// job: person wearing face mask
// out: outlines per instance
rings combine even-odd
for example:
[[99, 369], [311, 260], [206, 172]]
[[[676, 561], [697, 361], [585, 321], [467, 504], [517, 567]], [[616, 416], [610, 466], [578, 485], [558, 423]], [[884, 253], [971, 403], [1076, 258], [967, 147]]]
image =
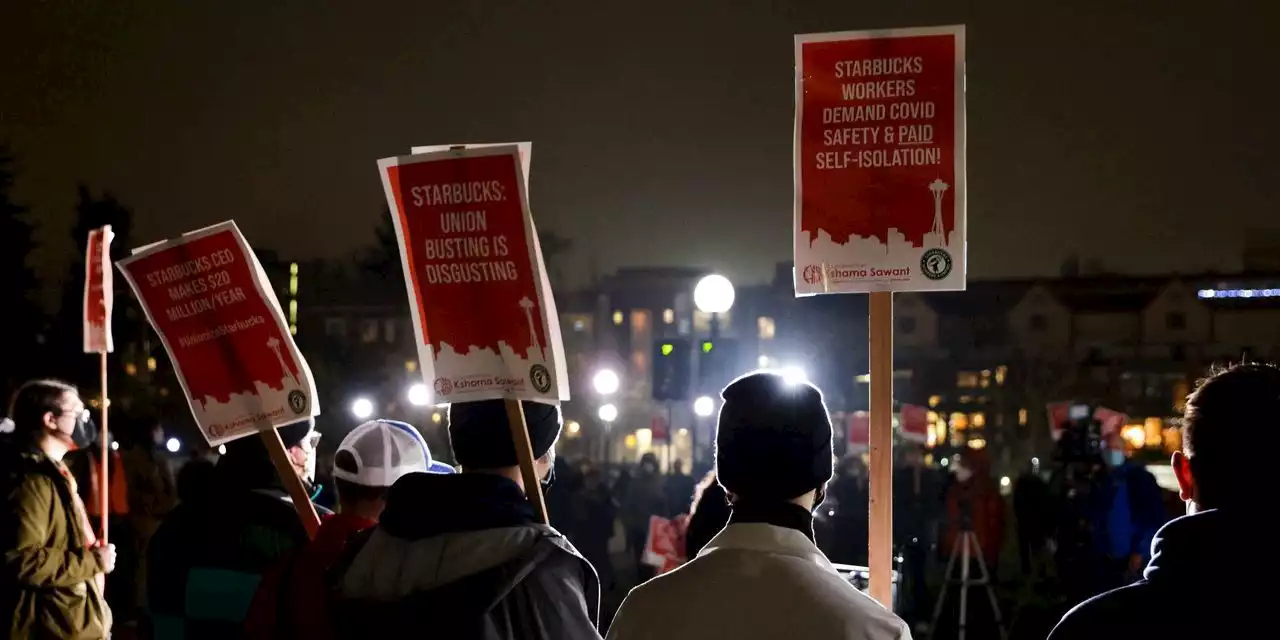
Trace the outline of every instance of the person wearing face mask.
[[104, 576], [116, 567], [115, 546], [98, 544], [77, 490], [74, 478], [62, 461], [67, 452], [90, 445], [97, 434], [76, 389], [66, 383], [39, 379], [25, 384], [16, 391], [9, 409], [13, 429], [0, 440], [0, 494], [6, 502], [0, 516], [0, 550], [3, 554], [3, 574], [0, 578], [0, 611], [10, 611], [10, 637], [96, 639], [109, 637], [113, 615], [103, 597]]
[[1131, 460], [1125, 454], [1124, 441], [1115, 433], [1103, 451], [1103, 459], [1107, 468], [1104, 485], [1108, 499], [1100, 501], [1101, 508], [1094, 518], [1093, 527], [1095, 534], [1094, 544], [1098, 565], [1095, 571], [1094, 593], [1112, 589], [1138, 578], [1150, 555], [1151, 544], [1156, 532], [1166, 521], [1161, 491], [1153, 475], [1141, 464]]
[[608, 640], [672, 640], [714, 638], [745, 640], [788, 638], [824, 640], [910, 640], [907, 624], [844, 579], [814, 542], [813, 511], [823, 500], [826, 486], [832, 476], [834, 463], [831, 422], [821, 392], [808, 382], [794, 383], [773, 372], [758, 372], [742, 376], [723, 389], [716, 439], [716, 473], [732, 507], [728, 524], [687, 564], [631, 590], [609, 629]]
[[[541, 523], [526, 495], [503, 400], [452, 403], [449, 410], [449, 438], [454, 457], [463, 472], [457, 475], [410, 474], [398, 480], [389, 490], [379, 524], [348, 544], [348, 556], [330, 571], [337, 595], [332, 606], [340, 619], [358, 621], [342, 637], [397, 637], [430, 621], [423, 634], [443, 638], [598, 640], [599, 583], [596, 572], [568, 540], [549, 525]], [[538, 477], [548, 485], [555, 460], [554, 447], [562, 426], [559, 407], [525, 400], [522, 404]]]
[[[233, 639], [245, 637], [244, 621], [261, 578], [281, 557], [308, 542], [308, 536], [260, 437], [252, 436], [229, 442], [214, 468], [210, 491], [199, 499], [182, 503], [172, 510], [150, 541], [147, 562], [147, 595], [153, 639], [159, 640], [201, 637]], [[315, 448], [319, 439], [312, 418], [277, 428], [295, 472], [305, 483], [314, 469]], [[330, 511], [317, 508], [323, 517]]]

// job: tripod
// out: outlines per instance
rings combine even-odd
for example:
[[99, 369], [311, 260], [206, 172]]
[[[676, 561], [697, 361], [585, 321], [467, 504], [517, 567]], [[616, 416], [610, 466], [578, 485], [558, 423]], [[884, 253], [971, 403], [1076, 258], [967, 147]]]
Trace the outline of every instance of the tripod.
[[[959, 584], [958, 640], [965, 640], [967, 620], [968, 590], [971, 586], [981, 586], [985, 588], [993, 612], [995, 624], [1002, 640], [1007, 637], [1003, 626], [1001, 613], [977, 537], [970, 527], [966, 526], [956, 539], [947, 564], [942, 589], [938, 597], [930, 627], [930, 640], [938, 625], [946, 599], [949, 584]], [[976, 559], [981, 576], [976, 579], [971, 579], [970, 569], [971, 559]], [[953, 571], [958, 555], [961, 562], [960, 576], [958, 581], [953, 578]]]

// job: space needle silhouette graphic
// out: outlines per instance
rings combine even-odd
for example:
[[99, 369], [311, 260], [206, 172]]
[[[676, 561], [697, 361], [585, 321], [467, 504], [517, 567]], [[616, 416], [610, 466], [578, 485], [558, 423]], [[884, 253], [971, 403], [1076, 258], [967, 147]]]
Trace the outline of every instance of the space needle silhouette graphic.
[[931, 182], [928, 187], [932, 194], [934, 203], [934, 217], [931, 234], [937, 247], [942, 248], [947, 248], [947, 235], [943, 224], [942, 215], [942, 209], [941, 205], [945, 192], [949, 189], [949, 185], [939, 178]]
[[534, 304], [529, 298], [525, 297], [519, 301], [519, 305], [523, 310], [527, 320], [530, 334], [532, 347], [537, 356], [538, 360], [542, 360], [543, 356], [537, 333], [536, 332], [532, 311]]

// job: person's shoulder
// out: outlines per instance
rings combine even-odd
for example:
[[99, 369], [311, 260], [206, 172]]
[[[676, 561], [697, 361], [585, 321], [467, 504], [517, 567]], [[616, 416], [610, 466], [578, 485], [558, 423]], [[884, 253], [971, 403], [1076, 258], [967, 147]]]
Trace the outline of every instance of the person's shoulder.
[[1107, 633], [1112, 632], [1127, 621], [1132, 620], [1134, 611], [1151, 610], [1147, 603], [1155, 598], [1151, 585], [1143, 580], [1133, 584], [1099, 594], [1077, 605], [1065, 614], [1050, 634], [1047, 640], [1065, 640], [1084, 639], [1093, 640], [1101, 635], [1105, 637]]

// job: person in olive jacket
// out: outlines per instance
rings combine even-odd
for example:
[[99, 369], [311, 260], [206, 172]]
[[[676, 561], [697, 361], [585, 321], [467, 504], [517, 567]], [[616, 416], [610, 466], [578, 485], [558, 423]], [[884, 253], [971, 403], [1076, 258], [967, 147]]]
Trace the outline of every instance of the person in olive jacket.
[[104, 576], [115, 568], [115, 548], [98, 543], [76, 490], [75, 481], [61, 459], [67, 452], [92, 440], [92, 424], [75, 387], [55, 381], [39, 380], [25, 383], [15, 394], [9, 410], [12, 432], [0, 437], [0, 493], [5, 503], [0, 512], [0, 550], [3, 554], [3, 566], [0, 572], [0, 615], [10, 615], [10, 638], [48, 638], [93, 639], [109, 637], [112, 618], [102, 593]]

